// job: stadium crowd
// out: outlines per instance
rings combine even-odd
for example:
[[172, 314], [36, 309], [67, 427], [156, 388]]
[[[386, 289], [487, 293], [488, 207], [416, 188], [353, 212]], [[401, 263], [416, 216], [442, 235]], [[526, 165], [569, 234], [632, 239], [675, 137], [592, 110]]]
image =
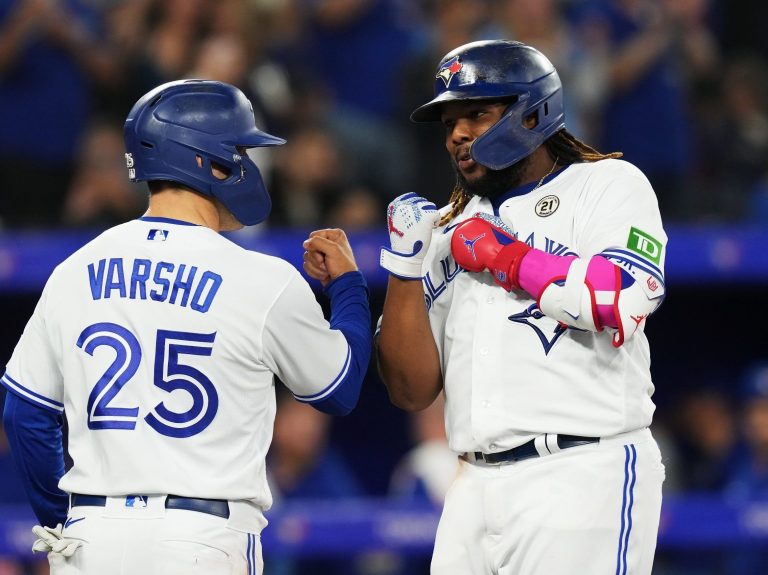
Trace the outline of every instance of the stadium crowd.
[[[289, 141], [283, 148], [255, 150], [274, 203], [272, 215], [251, 234], [282, 227], [309, 229], [332, 226], [352, 232], [383, 227], [384, 206], [395, 196], [412, 190], [444, 205], [454, 185], [446, 154], [440, 149], [441, 127], [412, 125], [409, 112], [431, 97], [435, 62], [451, 48], [473, 40], [505, 37], [538, 47], [560, 70], [566, 93], [567, 129], [605, 152], [620, 151], [648, 176], [656, 191], [665, 223], [768, 225], [768, 37], [760, 25], [768, 20], [768, 3], [739, 0], [0, 0], [0, 230], [80, 228], [100, 229], [141, 215], [147, 190], [128, 181], [123, 154], [122, 127], [126, 113], [139, 96], [160, 83], [181, 78], [215, 79], [238, 85], [254, 103], [258, 126]], [[758, 497], [768, 499], [768, 365], [737, 369], [730, 394], [720, 385], [689, 386], [656, 421], [667, 468], [666, 492], [717, 492], [734, 501]], [[353, 427], [314, 413], [306, 428], [276, 424], [276, 441], [270, 461], [277, 505], [286, 498], [356, 495], [421, 498], [439, 503], [450, 462], [435, 426], [399, 415], [393, 424], [411, 430], [397, 465], [380, 465], [392, 481], [367, 482], [358, 463], [334, 445], [334, 439]], [[287, 557], [267, 563], [267, 574], [415, 575], [428, 572], [421, 562], [363, 557], [347, 558], [348, 564], [301, 566]], [[768, 573], [768, 556], [742, 553], [713, 562], [682, 557], [660, 558], [658, 573], [697, 575]], [[25, 501], [0, 428], [0, 506]], [[44, 574], [47, 564], [0, 557], [0, 575]], [[387, 401], [382, 391], [364, 401]]]
[[3, 0], [0, 7], [0, 221], [7, 228], [38, 226], [103, 226], [135, 215], [143, 204], [123, 175], [120, 130], [128, 109], [139, 96], [163, 81], [196, 77], [221, 80], [240, 86], [253, 101], [262, 127], [287, 138], [289, 145], [273, 154], [267, 176], [276, 203], [270, 226], [343, 225], [358, 227], [377, 225], [381, 206], [403, 190], [416, 190], [439, 203], [445, 202], [453, 185], [432, 131], [413, 126], [407, 117], [416, 104], [429, 98], [434, 64], [447, 49], [475, 39], [513, 38], [540, 48], [562, 72], [569, 130], [606, 151], [618, 150], [650, 176], [667, 221], [738, 221], [765, 216], [768, 157], [768, 44], [755, 23], [765, 7], [735, 0], [423, 0]]

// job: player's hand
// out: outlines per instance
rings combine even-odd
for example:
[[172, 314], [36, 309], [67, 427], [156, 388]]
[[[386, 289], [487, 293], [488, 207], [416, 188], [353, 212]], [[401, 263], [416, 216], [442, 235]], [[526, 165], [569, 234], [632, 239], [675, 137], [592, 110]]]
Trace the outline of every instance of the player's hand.
[[320, 281], [323, 286], [345, 273], [358, 270], [350, 244], [344, 231], [340, 229], [324, 229], [311, 232], [308, 239], [302, 243], [305, 249], [303, 268], [309, 276]]
[[383, 247], [380, 256], [380, 265], [394, 275], [403, 279], [422, 279], [422, 263], [430, 243], [433, 230], [439, 222], [439, 215], [435, 204], [413, 193], [408, 193], [395, 198], [389, 205], [387, 209], [387, 222], [390, 240], [390, 248]]
[[[314, 250], [305, 249], [303, 256], [303, 267], [306, 273], [311, 277], [324, 283], [330, 281], [330, 276], [326, 267], [324, 254], [318, 251]], [[307, 249], [307, 242], [305, 241], [303, 245]]]
[[508, 291], [519, 288], [517, 276], [522, 258], [531, 248], [526, 244], [517, 240], [512, 230], [500, 218], [487, 214], [479, 213], [461, 223], [454, 229], [451, 241], [451, 252], [456, 262], [467, 271], [480, 272], [487, 269], [493, 274], [494, 281]]
[[55, 528], [41, 526], [37, 525], [32, 528], [33, 533], [38, 537], [33, 544], [32, 551], [58, 554], [64, 557], [71, 557], [74, 553], [83, 543], [78, 540], [68, 539], [63, 536], [63, 529], [62, 524], [58, 524]]

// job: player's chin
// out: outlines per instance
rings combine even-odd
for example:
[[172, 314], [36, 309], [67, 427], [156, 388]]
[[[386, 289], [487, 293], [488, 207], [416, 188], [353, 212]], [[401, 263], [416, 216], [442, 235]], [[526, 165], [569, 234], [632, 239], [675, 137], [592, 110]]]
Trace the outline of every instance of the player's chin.
[[454, 169], [460, 181], [471, 183], [481, 180], [487, 173], [487, 168], [479, 164], [472, 160], [462, 160], [464, 161], [454, 162]]
[[473, 190], [478, 187], [482, 187], [483, 183], [487, 177], [487, 171], [485, 167], [476, 164], [475, 166], [468, 170], [456, 169], [457, 180], [458, 184], [470, 193], [474, 193]]

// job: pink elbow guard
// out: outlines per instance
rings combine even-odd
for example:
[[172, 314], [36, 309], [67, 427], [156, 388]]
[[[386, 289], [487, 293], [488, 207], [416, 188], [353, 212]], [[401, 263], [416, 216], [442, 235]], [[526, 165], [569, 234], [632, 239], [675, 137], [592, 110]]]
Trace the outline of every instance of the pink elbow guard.
[[[596, 330], [600, 331], [604, 326], [619, 327], [615, 310], [617, 289], [621, 284], [620, 276], [621, 270], [602, 256], [594, 256], [588, 261], [582, 260], [574, 256], [557, 256], [533, 248], [522, 260], [519, 271], [519, 282], [521, 287], [539, 301], [547, 287], [557, 282], [561, 282], [565, 288], [569, 273], [579, 274], [579, 278], [574, 278], [578, 291], [572, 299], [582, 297], [581, 284], [585, 285], [589, 291], [591, 301], [592, 319]], [[573, 318], [580, 315], [579, 306], [572, 309], [566, 309]], [[586, 269], [579, 270], [570, 268], [574, 265], [583, 268], [586, 263]], [[608, 298], [601, 294], [610, 294]]]

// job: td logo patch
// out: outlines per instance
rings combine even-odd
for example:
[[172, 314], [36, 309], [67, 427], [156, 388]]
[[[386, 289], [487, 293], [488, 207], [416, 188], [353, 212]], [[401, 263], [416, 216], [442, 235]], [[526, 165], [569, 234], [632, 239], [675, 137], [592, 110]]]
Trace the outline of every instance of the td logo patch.
[[631, 227], [627, 243], [628, 249], [637, 253], [651, 261], [657, 264], [661, 262], [662, 244], [650, 235], [634, 227]]

